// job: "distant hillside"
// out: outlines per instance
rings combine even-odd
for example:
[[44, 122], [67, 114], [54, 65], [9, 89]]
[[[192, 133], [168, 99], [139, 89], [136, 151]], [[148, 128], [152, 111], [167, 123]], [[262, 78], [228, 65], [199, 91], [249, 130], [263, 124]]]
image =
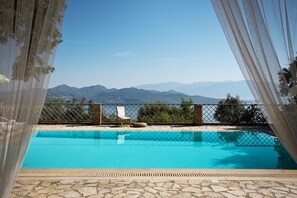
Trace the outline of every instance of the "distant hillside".
[[218, 103], [219, 99], [209, 97], [197, 96], [199, 95], [192, 96], [181, 93], [174, 91], [163, 91], [165, 92], [151, 90], [147, 90], [135, 88], [112, 89], [108, 89], [103, 86], [99, 85], [87, 87], [79, 88], [71, 87], [67, 85], [61, 85], [56, 87], [48, 89], [47, 97], [64, 97], [68, 98], [79, 97], [83, 97], [91, 99], [95, 102], [102, 103], [118, 103], [133, 104], [152, 103], [160, 101], [169, 103], [176, 104], [180, 103], [181, 97], [186, 99], [193, 98], [194, 103], [207, 104], [214, 104]]
[[228, 93], [229, 93], [233, 96], [239, 95], [241, 100], [254, 100], [254, 99], [251, 92], [248, 87], [246, 81], [222, 81], [220, 82], [196, 82], [187, 84], [174, 82], [169, 82], [153, 84], [148, 84], [137, 86], [137, 88], [142, 89], [148, 90], [167, 91], [172, 90], [190, 95], [197, 95], [206, 96], [214, 98], [225, 98], [227, 94]]
[[107, 91], [108, 89], [103, 86], [99, 85], [92, 86], [86, 87], [81, 88], [71, 87], [67, 85], [63, 84], [53, 88], [48, 89], [47, 96], [48, 97], [80, 97], [91, 98], [95, 95], [101, 92]]

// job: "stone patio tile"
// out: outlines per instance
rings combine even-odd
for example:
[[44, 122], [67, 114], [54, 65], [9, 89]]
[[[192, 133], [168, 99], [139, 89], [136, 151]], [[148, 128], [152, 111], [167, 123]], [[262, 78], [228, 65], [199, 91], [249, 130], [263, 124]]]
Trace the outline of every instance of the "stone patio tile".
[[[200, 180], [189, 180], [188, 183], [192, 185], [199, 185], [200, 187], [200, 184], [204, 181]], [[210, 182], [215, 183], [213, 181]]]
[[213, 185], [210, 186], [214, 192], [218, 192], [227, 191], [230, 189], [224, 187]]
[[110, 193], [108, 193], [103, 197], [106, 198], [110, 198], [114, 197], [114, 195]]
[[[132, 190], [134, 191], [141, 192], [141, 193], [145, 192], [145, 190], [141, 188], [136, 188]], [[131, 190], [131, 189], [130, 188], [130, 190]]]
[[206, 192], [203, 194], [209, 197], [222, 198], [225, 196], [221, 194], [216, 192]]
[[201, 189], [200, 188], [192, 187], [191, 186], [189, 187], [183, 188], [182, 191], [187, 192], [197, 192], [195, 193], [201, 192]]
[[37, 194], [39, 195], [33, 196], [36, 198], [47, 198], [47, 194]]
[[175, 195], [173, 195], [172, 198], [185, 198], [192, 197], [192, 194], [187, 192], [183, 193], [182, 193]]
[[98, 194], [105, 194], [111, 192], [111, 190], [109, 189], [104, 189], [106, 188], [102, 189], [99, 191], [98, 190]]
[[173, 184], [172, 189], [180, 189], [182, 187], [176, 183], [174, 183], [174, 186]]
[[198, 198], [203, 197], [203, 193], [202, 192], [200, 193], [192, 193], [192, 196], [196, 197], [200, 197]]
[[[70, 185], [68, 186], [72, 186], [72, 187], [68, 187], [74, 190], [78, 190], [78, 189], [83, 187], [84, 185], [85, 184], [77, 183], [76, 184], [72, 185], [74, 186]], [[67, 186], [67, 185], [63, 185], [63, 186]]]
[[144, 192], [142, 196], [146, 198], [155, 198], [156, 197], [154, 193], [146, 192], [145, 193]]
[[87, 184], [98, 183], [98, 180], [96, 179], [91, 179], [84, 182]]
[[291, 189], [296, 189], [297, 191], [297, 186], [294, 186], [290, 184], [285, 186]]
[[279, 198], [287, 198], [290, 197], [286, 194], [287, 195], [281, 194], [276, 193], [275, 195], [274, 193], [274, 197]]
[[165, 183], [164, 183], [163, 187], [167, 188], [171, 188], [174, 184], [174, 182], [170, 181]]
[[163, 197], [172, 197], [173, 195], [173, 194], [166, 191], [159, 191], [159, 195], [161, 195]]
[[266, 196], [273, 196], [273, 195], [269, 189], [261, 189], [257, 190], [258, 192], [259, 193]]
[[273, 193], [276, 194], [287, 194], [288, 192], [280, 190], [278, 190], [270, 188], [269, 190]]
[[270, 187], [273, 189], [284, 191], [289, 192], [289, 188], [285, 187], [277, 186], [275, 187]]
[[110, 180], [100, 180], [98, 181], [99, 185], [103, 185], [111, 183], [110, 182]]
[[237, 191], [227, 191], [227, 192], [236, 196], [246, 196], [246, 193], [244, 191], [240, 190], [235, 190]]
[[140, 195], [130, 195], [126, 197], [130, 198], [139, 198], [143, 196]]
[[97, 195], [92, 195], [87, 198], [104, 198], [106, 196], [103, 194], [99, 194], [101, 195], [97, 194]]
[[113, 198], [123, 198], [127, 197], [127, 194], [125, 193], [119, 193], [121, 194], [114, 195]]
[[251, 190], [255, 190], [259, 188], [252, 184], [246, 184], [246, 188]]
[[50, 195], [46, 198], [63, 198], [63, 197], [56, 195]]
[[213, 183], [210, 181], [202, 181], [201, 184], [201, 186], [208, 186]]
[[155, 190], [162, 191], [166, 191], [167, 189], [168, 188], [160, 187], [154, 187]]
[[297, 190], [293, 189], [289, 190], [294, 194], [296, 194], [297, 196]]
[[227, 198], [238, 198], [238, 196], [236, 196], [227, 192], [221, 192], [221, 194], [225, 196]]
[[[73, 186], [70, 184], [66, 184], [68, 185], [60, 184], [62, 185], [57, 185], [56, 189], [60, 189], [58, 190], [63, 189], [69, 189]], [[73, 189], [73, 188], [72, 187], [72, 189]]]
[[202, 191], [205, 192], [212, 191], [209, 187], [202, 187]]
[[141, 195], [141, 193], [136, 191], [130, 190], [126, 191], [127, 194], [129, 194], [129, 196], [132, 195]]
[[73, 179], [69, 180], [71, 179], [64, 179], [66, 180], [60, 180], [60, 184], [72, 184], [76, 181], [75, 180], [71, 180]]
[[68, 192], [64, 192], [57, 195], [67, 198], [81, 197], [81, 196], [78, 192], [74, 191], [66, 191]]
[[78, 191], [78, 192], [84, 196], [96, 195], [97, 193], [97, 188], [95, 187], [81, 187], [83, 188], [79, 188]]
[[149, 187], [145, 187], [144, 190], [151, 193], [156, 194], [158, 191], [153, 188]]

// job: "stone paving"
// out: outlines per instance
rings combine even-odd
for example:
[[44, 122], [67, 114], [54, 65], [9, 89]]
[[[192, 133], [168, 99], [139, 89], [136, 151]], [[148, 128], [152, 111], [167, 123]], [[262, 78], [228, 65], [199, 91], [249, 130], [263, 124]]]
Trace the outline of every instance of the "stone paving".
[[194, 126], [172, 125], [150, 125], [146, 127], [138, 128], [140, 127], [131, 127], [127, 126], [123, 127], [112, 125], [68, 125], [70, 124], [64, 125], [43, 125], [39, 124], [36, 128], [36, 131], [40, 131], [44, 130], [51, 131], [66, 131], [121, 131], [156, 131], [160, 132], [165, 131], [176, 131], [180, 132], [187, 131], [212, 131], [227, 132], [250, 131], [260, 131], [268, 133], [272, 133], [272, 132], [269, 126], [247, 126], [225, 125], [210, 125]]
[[98, 198], [102, 197], [111, 198], [119, 198], [124, 197], [135, 198], [140, 197], [147, 198], [174, 197], [178, 198], [195, 197], [225, 197], [229, 198], [242, 197], [266, 198], [273, 197], [297, 197], [297, 182], [296, 178], [291, 180], [280, 180], [276, 181], [260, 180], [207, 180], [203, 179], [187, 180], [177, 179], [179, 180], [161, 179], [152, 179], [148, 180], [142, 179], [60, 179], [18, 179], [15, 184], [10, 196], [10, 198], [34, 197], [37, 198], [73, 198], [77, 197]]

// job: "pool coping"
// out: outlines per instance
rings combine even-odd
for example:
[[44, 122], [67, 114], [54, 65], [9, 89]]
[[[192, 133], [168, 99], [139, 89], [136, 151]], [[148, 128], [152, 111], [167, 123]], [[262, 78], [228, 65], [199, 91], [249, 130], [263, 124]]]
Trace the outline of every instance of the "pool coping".
[[199, 179], [222, 180], [269, 180], [273, 181], [284, 180], [297, 181], [297, 170], [293, 170], [255, 169], [21, 169], [18, 175], [18, 179], [46, 178], [69, 178], [67, 179], [75, 178], [86, 179], [94, 178], [125, 179], [154, 179], [158, 178], [183, 179]]

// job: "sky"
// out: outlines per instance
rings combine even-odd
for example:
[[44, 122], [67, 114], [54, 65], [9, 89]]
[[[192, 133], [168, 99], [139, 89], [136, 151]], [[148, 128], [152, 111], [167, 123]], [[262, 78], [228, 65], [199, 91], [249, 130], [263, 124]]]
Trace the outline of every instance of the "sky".
[[183, 83], [189, 83], [203, 81], [243, 80], [244, 79], [232, 53], [209, 0], [83, 0], [68, 0], [62, 29], [63, 41], [58, 47], [54, 63], [55, 71], [51, 76], [49, 88], [62, 84], [77, 87], [82, 87], [100, 84], [108, 88], [117, 88], [132, 87], [138, 85], [173, 81]]

